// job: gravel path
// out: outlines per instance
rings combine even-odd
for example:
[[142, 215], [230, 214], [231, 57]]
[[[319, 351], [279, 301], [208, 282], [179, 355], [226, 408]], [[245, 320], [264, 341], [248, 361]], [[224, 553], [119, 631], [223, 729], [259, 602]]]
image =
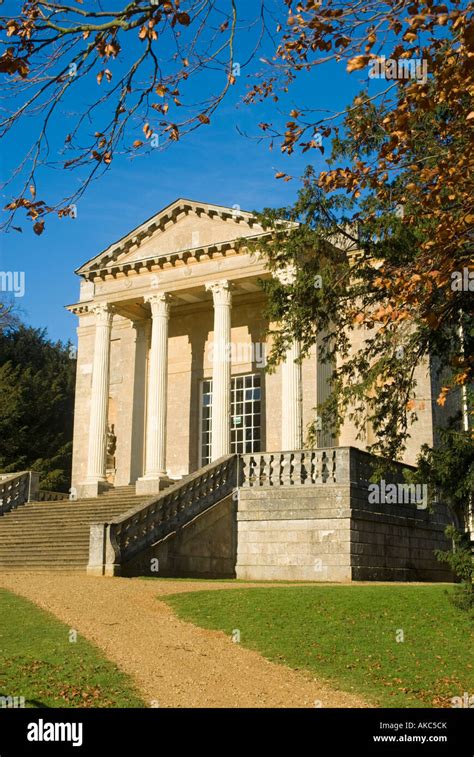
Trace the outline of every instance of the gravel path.
[[50, 574], [7, 573], [0, 576], [0, 585], [35, 602], [102, 649], [106, 656], [132, 677], [144, 700], [153, 706], [168, 707], [369, 707], [359, 696], [341, 692], [313, 679], [311, 675], [269, 662], [256, 652], [247, 650], [221, 632], [202, 629], [178, 619], [164, 602], [159, 602], [159, 595], [206, 589], [243, 588], [244, 584], [220, 582], [170, 581], [91, 577], [81, 574]]

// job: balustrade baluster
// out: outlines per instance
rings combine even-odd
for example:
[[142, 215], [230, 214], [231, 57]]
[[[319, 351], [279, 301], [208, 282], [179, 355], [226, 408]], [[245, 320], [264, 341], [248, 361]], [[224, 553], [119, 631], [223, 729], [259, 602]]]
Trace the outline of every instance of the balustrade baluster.
[[274, 481], [274, 455], [272, 454], [268, 454], [267, 457], [268, 458], [267, 467], [268, 484], [269, 486], [273, 486], [275, 482]]
[[248, 485], [251, 487], [255, 485], [256, 476], [255, 472], [256, 468], [256, 462], [255, 457], [252, 455], [248, 457]]
[[302, 451], [295, 451], [292, 455], [293, 464], [292, 469], [292, 483], [295, 485], [302, 485]]
[[292, 452], [287, 452], [282, 454], [281, 467], [282, 470], [280, 480], [280, 485], [291, 485], [292, 467]]

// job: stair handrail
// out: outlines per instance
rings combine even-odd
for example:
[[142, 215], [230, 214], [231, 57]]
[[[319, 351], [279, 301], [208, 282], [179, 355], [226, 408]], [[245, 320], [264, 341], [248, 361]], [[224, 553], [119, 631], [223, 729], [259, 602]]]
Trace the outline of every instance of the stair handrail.
[[230, 454], [217, 459], [187, 477], [185, 481], [178, 482], [136, 507], [128, 511], [121, 516], [105, 523], [91, 524], [88, 573], [106, 575], [117, 575], [120, 571], [120, 565], [129, 560], [144, 549], [148, 548], [221, 500], [232, 493], [234, 489], [240, 485], [241, 471], [237, 454]]

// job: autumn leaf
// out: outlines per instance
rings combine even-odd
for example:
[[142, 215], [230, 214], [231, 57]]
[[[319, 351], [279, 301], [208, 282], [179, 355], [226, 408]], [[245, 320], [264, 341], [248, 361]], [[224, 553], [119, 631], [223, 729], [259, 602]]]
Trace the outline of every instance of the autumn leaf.
[[178, 22], [182, 25], [187, 26], [191, 23], [191, 19], [188, 13], [184, 12], [181, 12], [177, 14], [177, 18]]
[[204, 124], [209, 124], [210, 122], [210, 120], [208, 116], [204, 114], [200, 114], [198, 117], [199, 121]]
[[38, 220], [34, 223], [33, 228], [35, 234], [40, 235], [42, 234], [44, 229], [45, 223], [43, 219]]
[[348, 61], [346, 69], [349, 73], [355, 70], [363, 69], [371, 58], [371, 56], [365, 55], [361, 55], [355, 57]]
[[445, 405], [447, 396], [450, 391], [450, 388], [445, 386], [446, 387], [442, 387], [441, 391], [437, 399], [437, 404], [442, 407]]

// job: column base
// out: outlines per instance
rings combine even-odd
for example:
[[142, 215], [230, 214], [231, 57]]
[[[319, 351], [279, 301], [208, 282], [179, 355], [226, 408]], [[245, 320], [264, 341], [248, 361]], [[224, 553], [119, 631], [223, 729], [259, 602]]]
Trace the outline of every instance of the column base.
[[155, 477], [151, 477], [143, 476], [136, 481], [136, 495], [156, 494], [159, 493], [176, 482], [171, 479], [166, 475]]
[[105, 481], [93, 481], [89, 482], [87, 481], [81, 484], [76, 485], [75, 489], [76, 491], [77, 498], [90, 498], [97, 497], [112, 487], [108, 482], [104, 480]]

